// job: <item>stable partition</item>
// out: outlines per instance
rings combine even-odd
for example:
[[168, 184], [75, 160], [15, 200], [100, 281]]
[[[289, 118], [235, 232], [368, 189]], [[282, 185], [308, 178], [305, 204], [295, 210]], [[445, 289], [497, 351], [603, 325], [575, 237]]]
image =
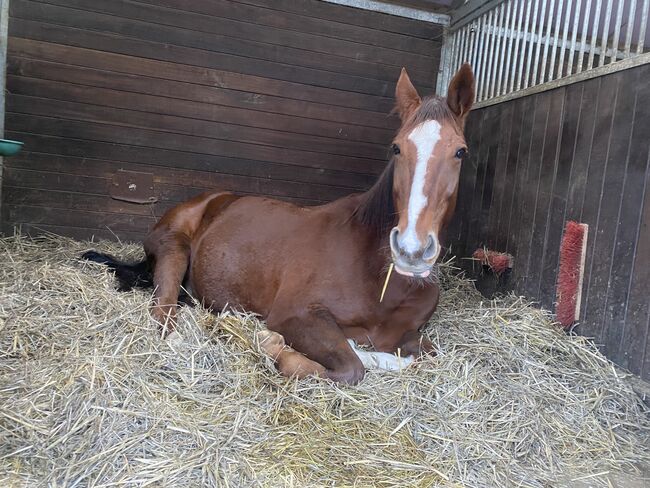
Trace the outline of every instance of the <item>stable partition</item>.
[[432, 92], [436, 81], [443, 30], [439, 24], [315, 0], [236, 0], [219, 2], [175, 0], [11, 0], [7, 76], [8, 91], [6, 125], [8, 137], [26, 142], [22, 154], [6, 160], [3, 188], [2, 231], [12, 233], [15, 226], [30, 234], [48, 231], [79, 238], [99, 237], [139, 240], [164, 210], [207, 189], [231, 190], [243, 194], [266, 195], [304, 204], [319, 204], [369, 187], [386, 164], [387, 150], [398, 120], [390, 115], [395, 83], [404, 65], [421, 92]]
[[[609, 358], [646, 379], [650, 379], [650, 294], [650, 140], [647, 135], [650, 121], [650, 63], [474, 110], [469, 116], [466, 132], [470, 155], [463, 164], [456, 217], [450, 230], [450, 244], [462, 267], [479, 280], [479, 287], [500, 292], [514, 291], [536, 301], [549, 310], [554, 310], [560, 244], [565, 221], [575, 220], [589, 225], [581, 314], [577, 332], [594, 338]], [[499, 277], [490, 274], [470, 258], [474, 250], [482, 247], [513, 254], [513, 271]]]

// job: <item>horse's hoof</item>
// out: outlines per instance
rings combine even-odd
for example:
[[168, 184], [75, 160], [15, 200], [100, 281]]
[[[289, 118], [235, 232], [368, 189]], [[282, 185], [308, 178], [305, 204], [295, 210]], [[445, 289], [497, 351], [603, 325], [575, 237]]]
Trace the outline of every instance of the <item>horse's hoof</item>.
[[258, 339], [260, 346], [264, 352], [275, 359], [279, 356], [279, 355], [286, 347], [284, 339], [282, 335], [266, 329], [258, 332]]

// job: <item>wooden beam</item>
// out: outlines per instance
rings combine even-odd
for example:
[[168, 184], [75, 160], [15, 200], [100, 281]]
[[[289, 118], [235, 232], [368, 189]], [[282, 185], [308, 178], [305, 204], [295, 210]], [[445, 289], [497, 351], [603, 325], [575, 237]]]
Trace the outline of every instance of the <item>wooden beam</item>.
[[[9, 0], [0, 0], [0, 138], [4, 138], [5, 110], [5, 96], [6, 74], [6, 61], [8, 33]], [[4, 158], [0, 155], [0, 224], [2, 219], [2, 204], [3, 196], [2, 192], [3, 180], [2, 176], [3, 172]]]
[[415, 8], [408, 6], [397, 5], [396, 2], [373, 0], [322, 0], [326, 2], [337, 4], [360, 9], [384, 13], [390, 15], [408, 18], [448, 26], [450, 21], [450, 16], [442, 13], [435, 13], [427, 9]]

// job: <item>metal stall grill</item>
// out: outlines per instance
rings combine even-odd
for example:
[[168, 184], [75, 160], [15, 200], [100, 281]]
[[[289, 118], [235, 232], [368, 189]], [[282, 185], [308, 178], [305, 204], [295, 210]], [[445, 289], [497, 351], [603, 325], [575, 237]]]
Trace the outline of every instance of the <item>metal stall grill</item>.
[[467, 2], [452, 19], [446, 38], [438, 82], [438, 94], [444, 94], [453, 73], [466, 61], [473, 66], [477, 82], [477, 103], [508, 98], [508, 95], [542, 85], [554, 86], [553, 82], [598, 68], [605, 72], [606, 67], [641, 56], [649, 50], [645, 47], [650, 0], [495, 0]]

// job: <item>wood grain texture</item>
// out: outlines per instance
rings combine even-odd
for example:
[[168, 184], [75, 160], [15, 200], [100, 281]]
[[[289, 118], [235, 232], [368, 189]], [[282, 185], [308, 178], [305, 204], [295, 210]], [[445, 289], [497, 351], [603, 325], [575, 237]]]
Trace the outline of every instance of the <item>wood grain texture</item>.
[[[611, 359], [646, 379], [650, 379], [650, 299], [647, 291], [650, 287], [650, 141], [647, 136], [650, 119], [650, 89], [645, 81], [650, 75], [650, 67], [646, 65], [475, 111], [470, 116], [467, 126], [470, 153], [477, 156], [476, 164], [463, 166], [460, 185], [462, 198], [456, 218], [460, 223], [451, 244], [464, 268], [477, 278], [481, 270], [473, 269], [467, 258], [476, 247], [493, 245], [514, 255], [514, 269], [510, 278], [492, 288], [498, 290], [512, 290], [552, 310], [554, 306], [560, 242], [566, 220], [576, 220], [589, 224], [589, 229], [582, 312], [577, 331], [593, 338]], [[503, 161], [493, 161], [495, 149], [497, 153]]]
[[542, 255], [542, 264], [538, 294], [542, 305], [547, 308], [554, 308], [556, 278], [559, 268], [559, 251], [564, 225], [565, 211], [569, 181], [574, 158], [577, 128], [581, 114], [580, 110], [583, 85], [577, 84], [566, 87], [559, 148], [550, 194], [550, 201], [546, 224], [546, 232]]
[[439, 39], [442, 33], [441, 26], [402, 17], [391, 16], [387, 14], [348, 7], [333, 9], [326, 3], [319, 0], [303, 0], [299, 1], [291, 0], [232, 0], [237, 3], [272, 9], [286, 14], [291, 13], [299, 14], [317, 19], [334, 21], [350, 25], [370, 27], [385, 32], [392, 32], [406, 34], [415, 38], [430, 39]]
[[[650, 86], [640, 80], [646, 80], [650, 70], [646, 66], [636, 72], [637, 77], [632, 79], [634, 87], [629, 87], [629, 91], [634, 98], [634, 102], [629, 102], [626, 108], [632, 105], [632, 118], [626, 139], [623, 124], [619, 129], [619, 134], [612, 141], [612, 149], [610, 153], [610, 167], [617, 167], [623, 178], [621, 182], [618, 178], [616, 184], [609, 194], [605, 194], [611, 203], [604, 203], [609, 207], [613, 207], [607, 232], [614, 237], [611, 264], [606, 292], [602, 296], [605, 303], [602, 321], [602, 341], [607, 347], [607, 354], [617, 362], [625, 363], [628, 356], [624, 339], [628, 325], [625, 318], [631, 293], [631, 279], [633, 274], [634, 258], [639, 236], [640, 220], [642, 216], [640, 205], [644, 197], [645, 178], [649, 151], [647, 142], [648, 128], [650, 124], [650, 112], [642, 107], [650, 98]], [[620, 194], [613, 194], [618, 186]]]
[[[16, 0], [11, 4], [8, 51], [7, 136], [26, 142], [24, 152], [8, 162], [3, 185], [6, 208], [2, 216], [2, 230], [9, 233], [17, 225], [32, 232], [59, 231], [75, 237], [133, 238], [142, 235], [166, 207], [211, 188], [279, 198], [301, 204], [320, 204], [369, 187], [386, 164], [387, 150], [399, 121], [391, 114], [395, 83], [403, 65], [422, 94], [430, 94], [435, 86], [443, 29], [428, 23], [311, 0], [274, 1], [144, 0]], [[121, 169], [153, 173], [157, 204], [139, 205], [111, 200], [108, 189], [113, 173]]]

